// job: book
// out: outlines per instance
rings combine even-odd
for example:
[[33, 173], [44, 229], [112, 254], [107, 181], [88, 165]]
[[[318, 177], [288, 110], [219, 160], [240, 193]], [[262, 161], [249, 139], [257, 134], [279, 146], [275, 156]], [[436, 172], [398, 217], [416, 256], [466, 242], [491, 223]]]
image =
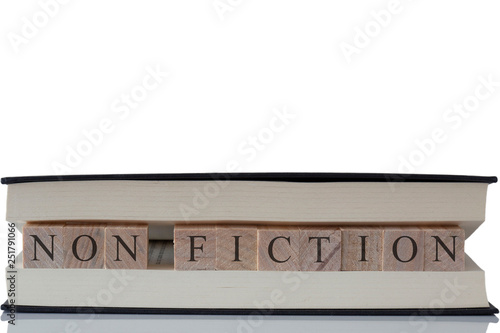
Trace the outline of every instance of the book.
[[[497, 181], [496, 177], [485, 177], [437, 175], [267, 173], [263, 174], [182, 174], [55, 176], [3, 178], [1, 182], [8, 185], [7, 220], [19, 228], [28, 221], [35, 221], [39, 224], [59, 222], [81, 223], [112, 222], [149, 224], [149, 239], [173, 240], [172, 229], [175, 224], [253, 224], [257, 225], [408, 226], [450, 225], [463, 227], [467, 238], [484, 221], [487, 185]], [[151, 313], [199, 313], [204, 311], [242, 313], [270, 310], [272, 314], [333, 314], [348, 310], [356, 314], [369, 314], [373, 311], [395, 311], [400, 314], [419, 309], [429, 310], [434, 314], [492, 314], [498, 311], [487, 300], [483, 271], [467, 256], [464, 271], [243, 271], [181, 271], [173, 269], [173, 245], [162, 248], [162, 259], [150, 260], [147, 269], [35, 269], [23, 268], [21, 256], [17, 258], [16, 266], [6, 269], [7, 281], [14, 279], [19, 290], [14, 301], [19, 309], [29, 311], [82, 311], [86, 309], [98, 309], [102, 312], [140, 312], [145, 309]]]

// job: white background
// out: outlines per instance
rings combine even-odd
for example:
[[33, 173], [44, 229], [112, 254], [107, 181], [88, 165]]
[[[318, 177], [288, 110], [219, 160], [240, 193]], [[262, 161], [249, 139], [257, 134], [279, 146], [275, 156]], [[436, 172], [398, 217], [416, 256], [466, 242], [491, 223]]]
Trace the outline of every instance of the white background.
[[[500, 3], [496, 1], [419, 0], [327, 1], [259, 1], [255, 0], [151, 1], [70, 1], [66, 3], [29, 1], [2, 1], [0, 8], [0, 44], [1, 176], [57, 174], [183, 172], [223, 172], [236, 163], [238, 171], [407, 172], [500, 176], [499, 142], [500, 100]], [[486, 223], [467, 240], [466, 251], [486, 272], [489, 301], [500, 306], [500, 270], [498, 266], [500, 219], [500, 188], [498, 184], [489, 187]], [[168, 72], [168, 76], [158, 78], [158, 84], [147, 76], [150, 71]], [[288, 113], [287, 121], [275, 121], [276, 114]], [[0, 202], [6, 202], [6, 186], [0, 189]], [[6, 252], [5, 226], [2, 231], [2, 251]], [[122, 101], [132, 94], [132, 108]], [[500, 331], [499, 325], [491, 325], [490, 332]], [[463, 107], [462, 116], [453, 107]], [[141, 85], [146, 78], [149, 90]], [[485, 87], [485, 79], [494, 82]], [[2, 204], [0, 215], [6, 214]]]

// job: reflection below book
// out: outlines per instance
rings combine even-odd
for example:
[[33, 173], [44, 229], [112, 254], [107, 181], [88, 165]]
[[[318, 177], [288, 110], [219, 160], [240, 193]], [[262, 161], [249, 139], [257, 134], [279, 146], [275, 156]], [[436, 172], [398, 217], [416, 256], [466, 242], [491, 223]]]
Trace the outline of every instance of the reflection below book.
[[[458, 333], [462, 332], [473, 333], [483, 333], [487, 331], [489, 323], [497, 323], [498, 319], [494, 316], [436, 316], [432, 317], [416, 316], [286, 316], [212, 316], [202, 315], [198, 316], [188, 315], [124, 315], [108, 314], [104, 315], [76, 314], [48, 314], [18, 313], [15, 326], [9, 325], [8, 333], [81, 332], [105, 332], [110, 333], [171, 331], [194, 332], [228, 332], [243, 333], [274, 332], [301, 333], [306, 331], [318, 333], [327, 332], [392, 332], [396, 333], [409, 332], [443, 333], [448, 332]], [[2, 321], [9, 320], [4, 312], [2, 316]]]

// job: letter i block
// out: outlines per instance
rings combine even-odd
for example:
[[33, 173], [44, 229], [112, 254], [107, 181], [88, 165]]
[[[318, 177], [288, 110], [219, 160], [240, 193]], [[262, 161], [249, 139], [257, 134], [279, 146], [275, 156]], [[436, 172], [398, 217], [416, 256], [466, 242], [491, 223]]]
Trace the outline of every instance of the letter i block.
[[447, 227], [435, 227], [423, 228], [425, 235], [425, 254], [424, 271], [463, 271], [465, 268], [465, 254], [464, 250], [465, 236], [464, 230], [457, 226], [451, 226]]
[[233, 225], [220, 225], [216, 227], [216, 270], [257, 270], [257, 226]]
[[383, 262], [382, 258], [383, 248], [383, 229], [379, 227], [341, 227], [342, 239], [342, 271], [381, 271]]
[[64, 223], [27, 223], [23, 228], [23, 268], [63, 268], [64, 256], [64, 244], [63, 233]]
[[105, 246], [105, 225], [101, 224], [66, 224], [64, 228], [64, 246], [65, 250], [64, 261], [64, 268], [76, 268], [99, 269], [104, 268]]
[[174, 270], [215, 270], [216, 256], [216, 229], [214, 225], [176, 225], [174, 228]]
[[384, 229], [384, 246], [383, 271], [423, 271], [424, 267], [424, 231], [418, 227], [388, 227]]
[[341, 267], [341, 232], [339, 228], [327, 227], [301, 227], [300, 230], [299, 249], [300, 257], [300, 271], [340, 271]]
[[269, 226], [267, 227], [258, 227], [258, 270], [265, 271], [300, 271], [299, 243], [300, 231], [298, 227], [280, 227]]
[[108, 269], [147, 269], [148, 257], [148, 226], [145, 224], [136, 224], [114, 225], [111, 224], [106, 226], [105, 233], [106, 244], [105, 248], [106, 252], [105, 267]]

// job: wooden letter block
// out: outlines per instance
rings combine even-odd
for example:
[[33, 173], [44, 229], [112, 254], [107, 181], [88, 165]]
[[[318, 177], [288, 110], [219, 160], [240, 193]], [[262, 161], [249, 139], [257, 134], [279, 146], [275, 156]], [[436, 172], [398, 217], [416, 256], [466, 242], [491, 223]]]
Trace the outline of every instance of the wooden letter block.
[[301, 227], [300, 230], [299, 246], [300, 262], [300, 270], [305, 271], [339, 271], [341, 268], [341, 232], [339, 228], [329, 227]]
[[105, 267], [108, 269], [147, 269], [148, 257], [148, 226], [145, 224], [133, 224], [113, 225], [111, 224], [106, 226], [105, 232], [106, 246], [105, 245], [106, 253]]
[[382, 271], [382, 266], [383, 232], [382, 228], [376, 227], [341, 227], [342, 243], [342, 271]]
[[86, 224], [66, 224], [64, 228], [64, 268], [76, 268], [99, 269], [104, 268], [105, 246], [105, 224]]
[[220, 225], [216, 227], [216, 270], [257, 270], [257, 226], [224, 225]]
[[27, 223], [23, 228], [23, 268], [63, 268], [64, 255], [63, 234], [64, 223]]
[[299, 243], [300, 231], [298, 227], [288, 227], [271, 226], [267, 227], [258, 227], [258, 270], [267, 271], [300, 271]]
[[464, 230], [457, 226], [449, 226], [445, 227], [433, 227], [423, 228], [425, 235], [425, 254], [424, 271], [463, 271], [465, 268], [465, 254], [464, 250], [465, 236]]
[[424, 232], [421, 228], [415, 227], [386, 227], [384, 230], [384, 247], [383, 270], [386, 271], [423, 271], [424, 265]]
[[175, 225], [174, 230], [174, 266], [175, 270], [215, 270], [216, 254], [216, 229], [214, 225]]

